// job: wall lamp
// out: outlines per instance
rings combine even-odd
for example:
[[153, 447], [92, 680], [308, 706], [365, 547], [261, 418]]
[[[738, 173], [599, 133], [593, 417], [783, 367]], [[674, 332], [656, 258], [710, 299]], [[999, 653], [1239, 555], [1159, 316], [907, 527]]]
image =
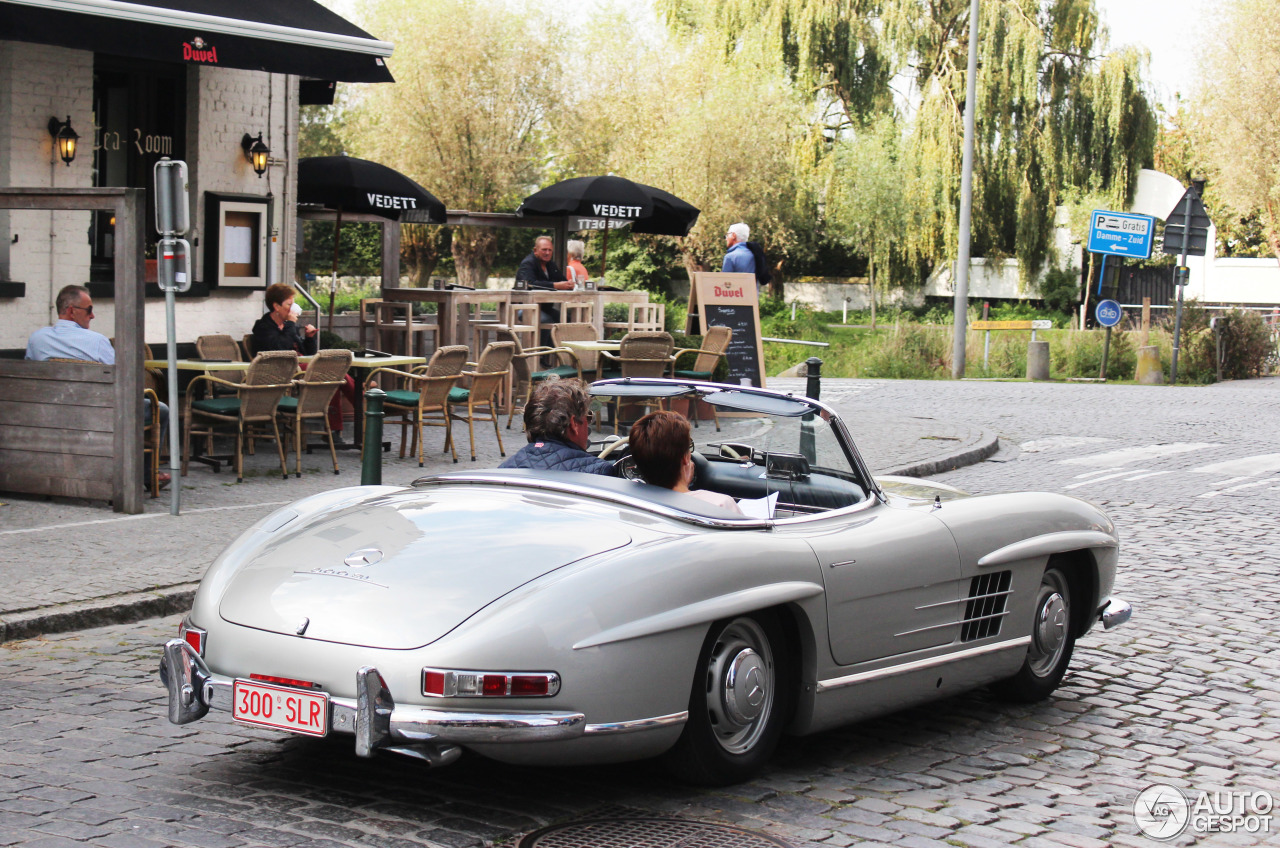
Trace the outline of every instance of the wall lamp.
[[263, 141], [262, 135], [260, 131], [256, 139], [247, 133], [242, 137], [241, 145], [244, 151], [246, 160], [250, 162], [256, 174], [261, 178], [267, 168], [270, 150]]
[[51, 117], [47, 126], [48, 130], [56, 145], [60, 157], [69, 167], [76, 155], [76, 147], [79, 135], [72, 129], [70, 115], [65, 122], [60, 121], [55, 117]]

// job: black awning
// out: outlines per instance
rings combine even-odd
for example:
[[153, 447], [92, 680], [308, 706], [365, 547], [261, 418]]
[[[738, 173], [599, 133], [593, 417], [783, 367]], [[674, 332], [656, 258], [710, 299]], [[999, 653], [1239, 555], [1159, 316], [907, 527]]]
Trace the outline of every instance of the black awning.
[[380, 41], [312, 0], [134, 0], [0, 0], [0, 39], [49, 44], [117, 56], [262, 71], [349, 82], [393, 82], [385, 61], [393, 45]]

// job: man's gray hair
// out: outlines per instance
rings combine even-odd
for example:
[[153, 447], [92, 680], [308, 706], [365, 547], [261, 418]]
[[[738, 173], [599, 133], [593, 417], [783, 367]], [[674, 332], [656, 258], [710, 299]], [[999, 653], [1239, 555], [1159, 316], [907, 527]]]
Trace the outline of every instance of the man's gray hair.
[[551, 236], [545, 235], [540, 235], [535, 238], [534, 245], [535, 250], [539, 243], [544, 240], [550, 243], [554, 246], [554, 240]]
[[566, 433], [573, 417], [586, 417], [590, 409], [590, 395], [578, 380], [566, 380], [553, 379], [540, 383], [525, 405], [524, 418], [529, 443], [546, 438], [566, 440]]
[[69, 308], [74, 306], [78, 306], [81, 298], [90, 294], [85, 287], [72, 284], [62, 288], [57, 295], [55, 305], [57, 313], [60, 315]]
[[581, 261], [584, 255], [585, 247], [584, 241], [575, 239], [573, 240], [568, 240], [566, 244], [566, 251], [568, 256]]
[[732, 225], [727, 230], [734, 235], [738, 242], [744, 243], [749, 240], [750, 232], [750, 228], [744, 223], [739, 222]]

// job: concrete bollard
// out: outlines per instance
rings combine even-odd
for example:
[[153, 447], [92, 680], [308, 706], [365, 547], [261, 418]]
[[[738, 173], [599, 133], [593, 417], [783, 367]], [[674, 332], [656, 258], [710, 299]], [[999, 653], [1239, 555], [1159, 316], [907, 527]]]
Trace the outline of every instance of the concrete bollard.
[[1049, 380], [1050, 368], [1049, 341], [1030, 341], [1028, 347], [1026, 379], [1036, 381], [1044, 381]]
[[1143, 385], [1161, 385], [1165, 382], [1158, 346], [1140, 346], [1137, 351], [1136, 374], [1136, 383]]

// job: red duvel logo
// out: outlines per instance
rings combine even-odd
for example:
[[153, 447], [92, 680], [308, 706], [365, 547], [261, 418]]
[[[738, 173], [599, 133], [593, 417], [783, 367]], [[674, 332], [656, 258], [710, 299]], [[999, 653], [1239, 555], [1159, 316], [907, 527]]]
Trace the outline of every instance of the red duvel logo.
[[183, 42], [183, 61], [218, 64], [216, 48], [199, 37], [195, 37], [191, 42]]

